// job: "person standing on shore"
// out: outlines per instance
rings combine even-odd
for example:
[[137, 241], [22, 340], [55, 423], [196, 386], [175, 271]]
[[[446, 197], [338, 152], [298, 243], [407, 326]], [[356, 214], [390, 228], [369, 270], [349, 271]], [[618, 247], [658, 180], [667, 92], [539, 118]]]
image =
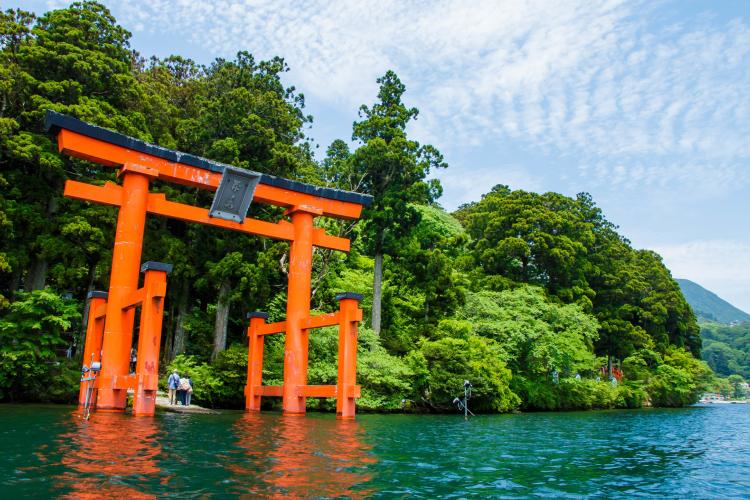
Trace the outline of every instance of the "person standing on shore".
[[176, 393], [180, 379], [178, 372], [179, 371], [175, 369], [168, 379], [168, 383], [169, 405], [175, 405]]
[[190, 374], [185, 373], [185, 379], [189, 382], [189, 386], [185, 392], [185, 406], [190, 406], [191, 402], [191, 399], [193, 391], [193, 384], [192, 380], [189, 375]]
[[191, 388], [189, 379], [185, 377], [180, 377], [177, 389], [177, 398], [180, 404], [184, 406], [186, 405], [186, 398], [188, 390]]

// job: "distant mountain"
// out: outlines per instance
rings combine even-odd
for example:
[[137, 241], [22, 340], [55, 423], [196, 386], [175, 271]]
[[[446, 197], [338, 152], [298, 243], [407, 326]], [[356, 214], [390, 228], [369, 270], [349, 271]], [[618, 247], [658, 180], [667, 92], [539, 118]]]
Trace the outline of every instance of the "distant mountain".
[[699, 320], [710, 321], [727, 324], [735, 322], [750, 322], [750, 314], [739, 309], [722, 299], [712, 292], [689, 280], [683, 279], [676, 279], [687, 301], [691, 306]]

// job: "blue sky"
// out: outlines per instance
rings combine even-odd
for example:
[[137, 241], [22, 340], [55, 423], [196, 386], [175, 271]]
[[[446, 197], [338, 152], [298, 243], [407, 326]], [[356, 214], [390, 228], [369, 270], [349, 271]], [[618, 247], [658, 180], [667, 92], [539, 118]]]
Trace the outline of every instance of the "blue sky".
[[[206, 64], [216, 57], [231, 58], [239, 50], [248, 50], [261, 59], [282, 55], [292, 67], [285, 80], [301, 91], [315, 120], [309, 132], [323, 150], [335, 138], [349, 139], [359, 105], [373, 103], [377, 90], [376, 77], [393, 68], [407, 86], [406, 103], [420, 108], [420, 117], [410, 129], [412, 136], [443, 151], [450, 168], [437, 174], [445, 186], [441, 204], [450, 211], [462, 203], [477, 199], [497, 183], [534, 191], [590, 192], [608, 216], [637, 247], [659, 251], [675, 276], [694, 280], [748, 312], [750, 306], [750, 1], [537, 1], [411, 2], [384, 0], [369, 2], [306, 2], [296, 5], [270, 0], [105, 0], [120, 23], [133, 33], [132, 46], [145, 56], [178, 53]], [[32, 0], [18, 3], [36, 12], [69, 4], [65, 1]]]

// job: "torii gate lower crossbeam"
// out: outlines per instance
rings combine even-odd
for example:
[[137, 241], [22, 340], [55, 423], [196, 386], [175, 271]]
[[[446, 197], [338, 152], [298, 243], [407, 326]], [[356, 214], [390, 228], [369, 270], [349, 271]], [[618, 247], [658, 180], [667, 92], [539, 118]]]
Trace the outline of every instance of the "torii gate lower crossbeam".
[[[66, 181], [65, 195], [74, 198], [119, 207], [109, 291], [92, 293], [84, 361], [101, 363], [101, 371], [94, 384], [97, 410], [124, 411], [128, 390], [134, 390], [134, 415], [153, 415], [158, 376], [158, 362], [167, 273], [171, 270], [171, 265], [151, 262], [140, 266], [143, 238], [147, 213], [289, 241], [290, 249], [284, 371], [284, 385], [270, 391], [283, 397], [282, 407], [285, 414], [304, 414], [307, 397], [338, 397], [337, 411], [343, 417], [354, 417], [354, 399], [359, 394], [354, 385], [356, 366], [356, 323], [361, 320], [361, 311], [344, 299], [337, 317], [341, 323], [343, 344], [339, 348], [339, 379], [341, 386], [334, 394], [330, 389], [311, 389], [307, 384], [308, 330], [322, 324], [320, 317], [310, 317], [310, 290], [313, 246], [348, 251], [349, 241], [314, 227], [314, 218], [322, 215], [354, 220], [373, 199], [366, 195], [319, 187], [251, 172], [243, 174], [260, 178], [254, 193], [257, 201], [285, 207], [291, 221], [268, 222], [245, 217], [238, 222], [214, 218], [206, 209], [167, 201], [163, 195], [149, 192], [149, 185], [157, 179], [215, 191], [227, 166], [201, 158], [165, 149], [88, 124], [64, 115], [47, 112], [47, 126], [58, 134], [60, 152], [120, 169], [121, 187], [110, 182], [100, 187], [73, 181]], [[141, 308], [136, 374], [128, 374], [136, 306]], [[81, 402], [89, 400], [82, 379]], [[143, 287], [138, 288], [139, 270], [145, 273]], [[253, 358], [249, 355], [248, 386], [251, 393], [254, 386], [250, 382], [250, 365]]]

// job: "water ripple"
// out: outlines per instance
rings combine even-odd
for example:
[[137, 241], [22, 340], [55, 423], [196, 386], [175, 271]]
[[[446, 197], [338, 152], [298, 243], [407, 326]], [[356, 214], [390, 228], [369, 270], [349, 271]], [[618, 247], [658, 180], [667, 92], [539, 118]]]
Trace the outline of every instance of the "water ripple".
[[357, 421], [338, 421], [330, 415], [312, 414], [305, 418], [284, 418], [276, 414], [247, 414], [229, 411], [217, 416], [164, 414], [152, 419], [105, 413], [95, 413], [90, 421], [82, 421], [73, 409], [59, 406], [0, 406], [0, 483], [4, 496], [114, 497], [149, 498], [156, 496], [191, 498], [236, 496], [465, 498], [474, 497], [512, 498], [533, 496], [558, 497], [646, 496], [663, 498], [702, 497], [750, 498], [750, 404], [671, 410], [617, 411], [481, 416], [467, 422], [457, 416], [360, 415]]

